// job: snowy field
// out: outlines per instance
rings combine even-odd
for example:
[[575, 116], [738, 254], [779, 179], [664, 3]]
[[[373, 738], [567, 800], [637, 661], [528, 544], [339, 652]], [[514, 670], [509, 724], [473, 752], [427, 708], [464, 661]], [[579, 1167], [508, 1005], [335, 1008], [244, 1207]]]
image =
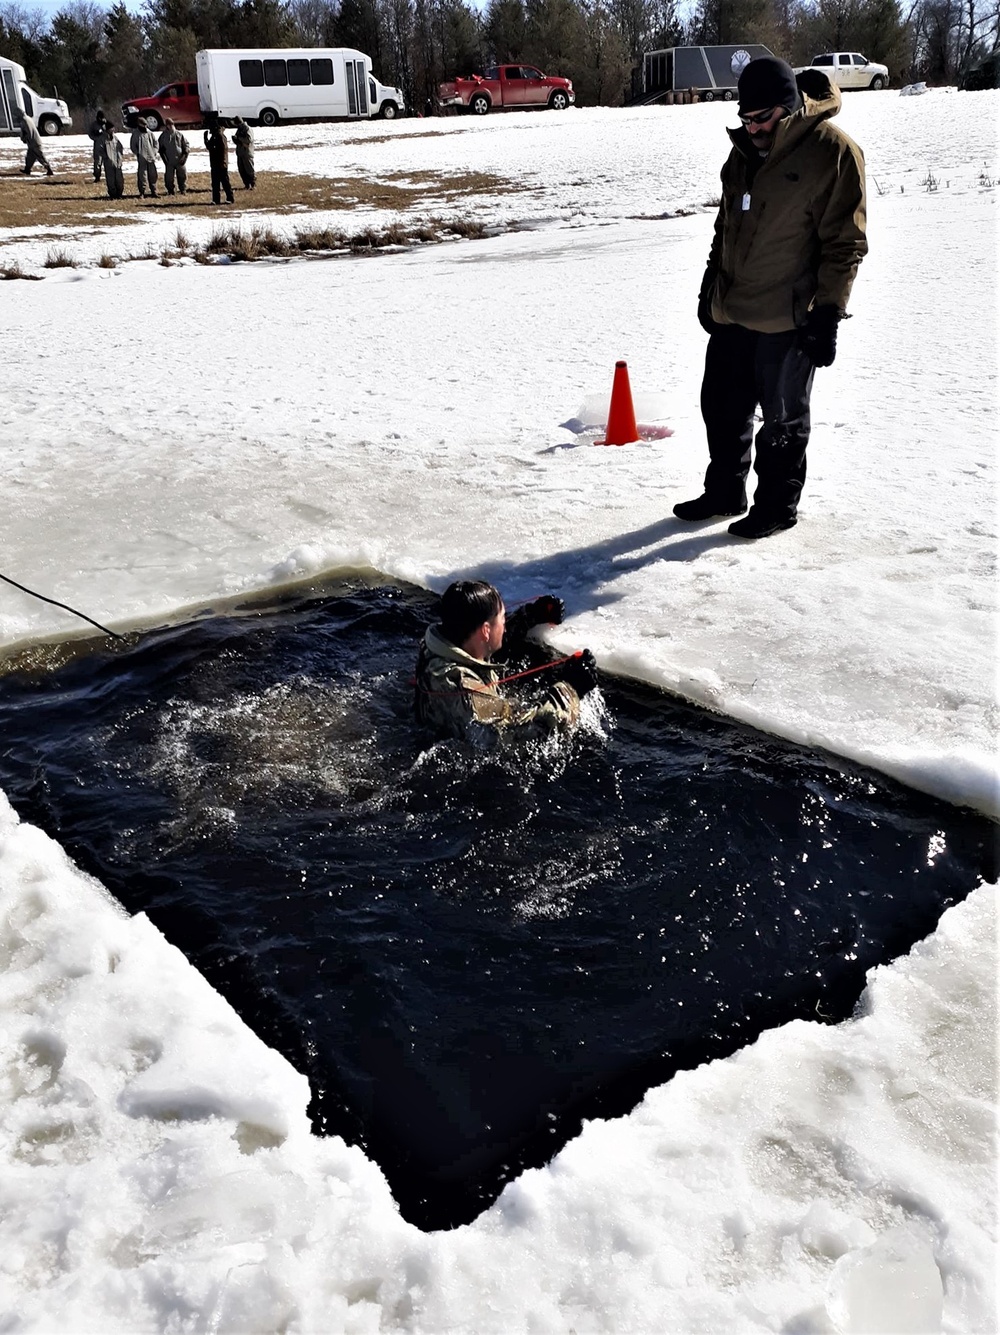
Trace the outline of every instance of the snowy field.
[[[848, 95], [840, 123], [867, 150], [871, 254], [862, 266], [835, 365], [815, 379], [810, 472], [797, 528], [755, 545], [672, 519], [671, 504], [698, 493], [706, 459], [697, 398], [705, 341], [694, 316], [732, 108], [711, 106], [282, 129], [259, 137], [258, 166], [338, 178], [427, 180], [429, 196], [403, 219], [454, 214], [482, 219], [497, 235], [370, 258], [162, 267], [149, 259], [100, 270], [97, 258], [171, 243], [176, 217], [116, 228], [83, 237], [0, 233], [0, 267], [16, 261], [45, 281], [3, 283], [1, 572], [122, 630], [284, 582], [363, 567], [434, 588], [472, 571], [497, 581], [510, 601], [555, 589], [568, 604], [554, 647], [591, 646], [603, 668], [655, 683], [766, 730], [867, 763], [928, 792], [997, 815], [995, 656], [998, 94]], [[628, 1119], [593, 1123], [545, 1169], [525, 1174], [472, 1226], [426, 1236], [399, 1219], [379, 1170], [357, 1150], [309, 1135], [305, 1080], [261, 1044], [142, 916], [130, 920], [41, 833], [20, 823], [0, 798], [0, 1156], [0, 1328], [12, 1331], [586, 1331], [995, 1331], [996, 931], [992, 888], [980, 888], [908, 957], [874, 973], [857, 1018], [837, 1028], [797, 1022], [651, 1093]], [[640, 419], [666, 421], [671, 438], [606, 450], [560, 426], [606, 395], [619, 357], [627, 358]], [[0, 647], [85, 633], [70, 616], [0, 584]], [[524, 188], [444, 206], [432, 182], [465, 171], [488, 172]], [[52, 163], [86, 165], [86, 141], [57, 140]], [[367, 209], [328, 218], [352, 229], [398, 217]], [[73, 251], [83, 268], [44, 270], [54, 243]], [[17, 145], [1, 141], [0, 173], [17, 165]], [[197, 243], [219, 219], [183, 225]]]

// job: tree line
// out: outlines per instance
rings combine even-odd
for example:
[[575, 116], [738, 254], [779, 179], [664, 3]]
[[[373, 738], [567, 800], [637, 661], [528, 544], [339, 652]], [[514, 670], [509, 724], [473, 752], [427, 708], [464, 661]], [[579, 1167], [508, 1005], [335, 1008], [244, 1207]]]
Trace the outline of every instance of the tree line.
[[856, 50], [888, 65], [893, 81], [953, 82], [961, 70], [1000, 45], [1000, 0], [701, 0], [682, 17], [676, 0], [489, 0], [482, 12], [467, 0], [189, 0], [146, 0], [142, 13], [132, 13], [121, 0], [107, 8], [90, 0], [71, 0], [52, 19], [10, 1], [0, 4], [0, 53], [24, 65], [29, 83], [45, 94], [55, 85], [74, 111], [85, 112], [99, 105], [108, 108], [176, 79], [194, 80], [196, 50], [215, 47], [348, 46], [369, 53], [381, 81], [401, 87], [409, 109], [433, 112], [438, 82], [458, 74], [480, 72], [496, 61], [524, 62], [572, 79], [579, 105], [622, 105], [640, 93], [643, 52], [684, 44], [762, 43], [797, 66], [823, 50]]

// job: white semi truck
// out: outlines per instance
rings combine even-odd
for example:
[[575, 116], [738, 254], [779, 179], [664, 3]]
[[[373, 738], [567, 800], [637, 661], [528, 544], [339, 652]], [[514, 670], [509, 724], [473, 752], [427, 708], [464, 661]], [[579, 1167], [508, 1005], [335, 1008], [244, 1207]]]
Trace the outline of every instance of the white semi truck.
[[57, 97], [49, 98], [40, 96], [27, 84], [24, 69], [19, 63], [0, 56], [0, 134], [15, 134], [19, 132], [21, 116], [25, 113], [33, 118], [41, 135], [57, 135], [72, 128], [72, 123], [66, 103]]
[[196, 60], [199, 97], [203, 113], [214, 113], [227, 121], [236, 116], [269, 127], [285, 120], [394, 118], [405, 110], [400, 90], [382, 85], [372, 74], [370, 56], [349, 48], [274, 48], [270, 49], [218, 49], [197, 51]]

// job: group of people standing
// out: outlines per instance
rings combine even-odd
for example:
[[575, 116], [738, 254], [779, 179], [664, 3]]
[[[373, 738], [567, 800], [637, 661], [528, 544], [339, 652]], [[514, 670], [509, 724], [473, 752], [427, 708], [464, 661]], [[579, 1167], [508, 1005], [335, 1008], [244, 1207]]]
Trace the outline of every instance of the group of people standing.
[[[187, 163], [190, 151], [189, 140], [169, 118], [158, 136], [139, 119], [132, 124], [129, 147], [136, 159], [138, 195], [157, 198], [158, 162], [163, 162], [164, 187], [168, 195], [187, 194]], [[122, 198], [125, 190], [123, 167], [125, 152], [112, 123], [102, 110], [98, 110], [88, 131], [93, 144], [93, 179], [98, 183], [103, 177], [109, 198]], [[219, 120], [215, 118], [203, 134], [210, 161], [213, 202], [220, 205], [223, 193], [229, 203], [235, 202], [228, 172], [229, 144]], [[245, 189], [254, 189], [256, 184], [253, 132], [244, 120], [237, 117], [233, 140], [238, 170]], [[42, 153], [38, 132], [34, 131], [35, 144], [25, 136], [22, 124], [22, 137], [28, 146], [25, 173], [29, 172], [34, 161], [40, 161], [53, 174]]]
[[[220, 205], [223, 192], [229, 204], [235, 202], [229, 175], [229, 144], [219, 120], [215, 116], [204, 133], [204, 141], [209, 157], [213, 202]], [[244, 189], [253, 190], [257, 184], [254, 160], [254, 142], [252, 130], [242, 117], [235, 117], [235, 130], [232, 139], [236, 152], [237, 167]]]

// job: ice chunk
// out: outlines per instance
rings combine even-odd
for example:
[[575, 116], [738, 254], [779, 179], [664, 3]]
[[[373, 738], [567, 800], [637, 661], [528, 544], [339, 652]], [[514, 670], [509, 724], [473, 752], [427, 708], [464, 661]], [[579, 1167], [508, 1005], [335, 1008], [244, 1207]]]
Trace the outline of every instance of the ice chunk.
[[870, 1245], [850, 1252], [840, 1258], [833, 1268], [829, 1288], [828, 1311], [836, 1329], [844, 1335], [915, 1335], [940, 1331], [943, 1311], [943, 1289], [941, 1277], [932, 1249], [926, 1240], [904, 1226], [886, 1233]]

